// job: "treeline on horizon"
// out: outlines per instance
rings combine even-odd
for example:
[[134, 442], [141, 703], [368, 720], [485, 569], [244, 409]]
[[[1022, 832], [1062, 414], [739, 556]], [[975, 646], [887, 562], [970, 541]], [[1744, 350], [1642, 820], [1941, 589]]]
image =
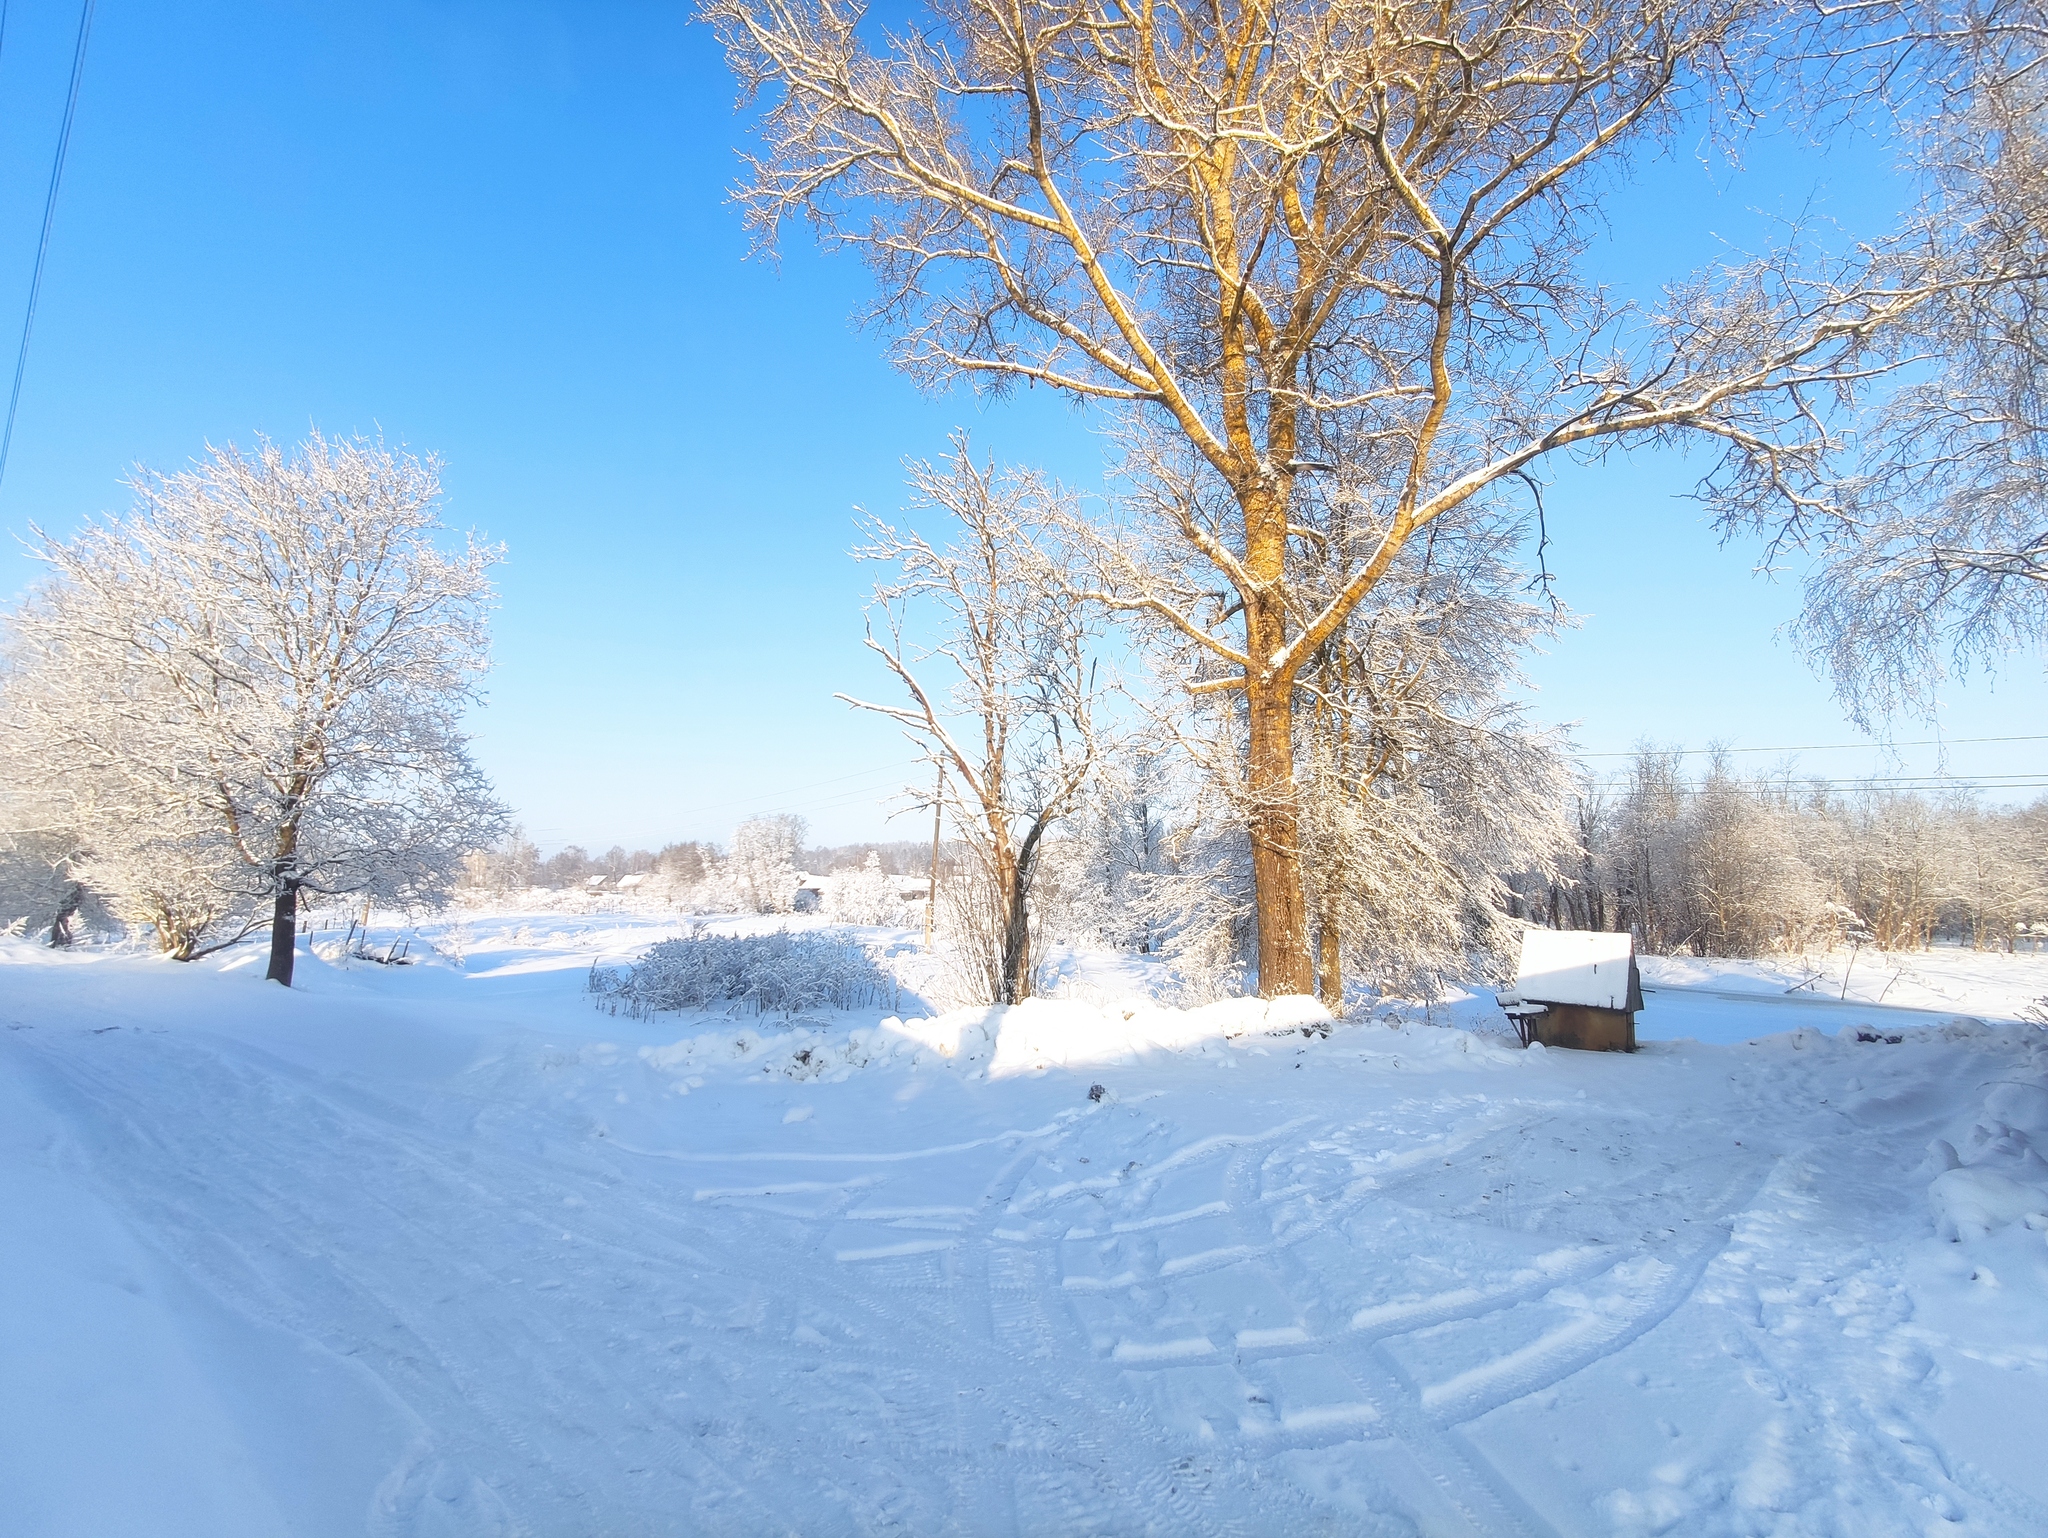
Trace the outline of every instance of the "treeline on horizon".
[[2048, 797], [2023, 806], [1987, 804], [1967, 781], [1939, 794], [1871, 786], [1847, 792], [1788, 770], [1744, 775], [1716, 752], [1696, 776], [1685, 772], [1680, 750], [1642, 748], [1618, 782], [1580, 792], [1572, 809], [1576, 854], [1556, 880], [1524, 875], [1512, 881], [1511, 915], [1554, 927], [1635, 932], [1650, 953], [1740, 957], [1864, 944], [1895, 952], [1944, 943], [2012, 951], [2037, 925], [2048, 939]]
[[[652, 851], [615, 845], [600, 854], [571, 843], [546, 858], [520, 828], [498, 847], [472, 856], [465, 872], [465, 887], [504, 890], [531, 887], [561, 889], [583, 886], [596, 876], [611, 879], [638, 874], [659, 874], [687, 887], [707, 880], [727, 849], [716, 841], [676, 841]], [[824, 875], [862, 868], [871, 853], [878, 857], [882, 871], [892, 875], [924, 875], [929, 868], [931, 841], [913, 839], [800, 848], [795, 868], [810, 875]]]

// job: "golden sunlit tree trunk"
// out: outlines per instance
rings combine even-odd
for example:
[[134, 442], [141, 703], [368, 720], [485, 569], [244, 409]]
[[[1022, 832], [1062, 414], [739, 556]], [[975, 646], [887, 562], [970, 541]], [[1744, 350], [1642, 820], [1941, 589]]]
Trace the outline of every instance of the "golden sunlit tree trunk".
[[[1296, 773], [1301, 672], [1437, 517], [1524, 485], [1531, 466], [1549, 455], [1686, 432], [1709, 435], [1726, 454], [1717, 485], [1729, 503], [1756, 506], [1813, 482], [1829, 438], [1812, 402], [1860, 378], [1870, 338], [1922, 300], [1872, 253], [1814, 283], [1779, 258], [1700, 277], [1652, 314], [1622, 312], [1581, 264], [1612, 162], [1662, 145], [1720, 75], [1768, 74], [1782, 9], [1768, 0], [1570, 0], [1557, 4], [1376, 0], [958, 0], [885, 32], [843, 0], [701, 0], [747, 98], [760, 108], [741, 201], [764, 244], [792, 217], [867, 258], [880, 284], [873, 316], [898, 337], [898, 361], [926, 384], [1040, 385], [1115, 409], [1154, 449], [1126, 468], [1149, 523], [1142, 538], [1108, 542], [1092, 597], [1184, 646], [1190, 691], [1242, 695], [1243, 784], [1257, 885], [1259, 989], [1270, 996], [1313, 987]], [[1367, 462], [1340, 534], [1306, 483], [1338, 461]]]

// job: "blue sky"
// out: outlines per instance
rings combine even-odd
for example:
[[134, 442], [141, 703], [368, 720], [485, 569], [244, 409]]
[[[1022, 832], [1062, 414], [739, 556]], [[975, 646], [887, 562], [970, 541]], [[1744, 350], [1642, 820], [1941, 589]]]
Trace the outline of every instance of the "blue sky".
[[[1000, 404], [921, 396], [849, 322], [868, 281], [857, 262], [790, 241], [778, 266], [753, 260], [726, 199], [741, 127], [713, 40], [669, 3], [158, 4], [101, 0], [0, 514], [10, 533], [122, 507], [128, 465], [177, 466], [208, 442], [368, 431], [445, 457], [450, 518], [507, 543], [490, 707], [477, 718], [480, 757], [544, 846], [723, 837], [751, 811], [800, 810], [825, 840], [916, 834], [883, 814], [910, 751], [886, 724], [847, 713], [831, 696], [884, 688], [860, 645], [861, 569], [847, 558], [853, 507], [896, 508], [903, 455], [936, 455], [958, 425], [986, 452], [1043, 463], [1079, 485], [1100, 479], [1097, 423], [1038, 392]], [[1759, 746], [1857, 741], [1821, 685], [1773, 634], [1797, 607], [1795, 587], [1752, 579], [1753, 549], [1719, 546], [1681, 494], [1692, 472], [1668, 456], [1561, 475], [1549, 518], [1561, 594], [1586, 620], [1530, 667], [1543, 719], [1574, 722], [1588, 751], [1619, 751], [1638, 739]], [[1687, 266], [1809, 199], [1852, 225], [1897, 201], [1878, 152], [1853, 150], [1825, 163], [1792, 140], [1765, 147], [1739, 176], [1675, 156], [1617, 197], [1605, 255], [1623, 284]], [[78, 13], [69, 2], [12, 0], [0, 75], [0, 340], [12, 357]], [[1948, 738], [2028, 735], [2045, 696], [2035, 661], [1999, 685], [1953, 690], [1941, 728]], [[2035, 743], [1951, 749], [1959, 773], [2028, 773], [2043, 761]], [[1817, 772], [1867, 773], [1883, 761], [1870, 748], [1801, 756]], [[0, 593], [33, 577], [23, 560]]]

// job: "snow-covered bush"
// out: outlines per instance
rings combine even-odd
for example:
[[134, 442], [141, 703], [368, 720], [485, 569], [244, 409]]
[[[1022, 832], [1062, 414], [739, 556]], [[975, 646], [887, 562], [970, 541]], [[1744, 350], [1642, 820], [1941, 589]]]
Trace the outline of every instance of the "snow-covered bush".
[[893, 981], [859, 945], [824, 935], [782, 932], [733, 937], [698, 933], [658, 943], [630, 968], [592, 968], [588, 989], [608, 1007], [635, 1017], [725, 1003], [751, 1007], [755, 1012], [791, 1015], [810, 1008], [894, 1007], [898, 991]]

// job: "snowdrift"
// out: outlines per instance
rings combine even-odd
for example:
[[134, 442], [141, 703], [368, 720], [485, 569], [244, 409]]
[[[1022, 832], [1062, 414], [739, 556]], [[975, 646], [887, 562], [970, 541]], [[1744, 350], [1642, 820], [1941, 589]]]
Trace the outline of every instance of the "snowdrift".
[[[1317, 1000], [1302, 995], [1271, 999], [1229, 999], [1185, 1010], [1137, 1001], [1123, 1006], [1062, 999], [1034, 999], [1019, 1005], [955, 1009], [926, 1018], [886, 1017], [877, 1024], [842, 1030], [813, 1022], [780, 1029], [750, 1025], [696, 1033], [667, 1045], [640, 1049], [647, 1066], [676, 1077], [683, 1093], [706, 1071], [735, 1065], [789, 1079], [841, 1082], [859, 1070], [874, 1067], [943, 1065], [977, 1078], [1000, 1079], [1051, 1068], [1074, 1069], [1138, 1063], [1157, 1053], [1230, 1059], [1261, 1038], [1288, 1037], [1298, 1042], [1327, 1040], [1339, 1024]], [[1407, 1031], [1376, 1024], [1349, 1028], [1339, 1038], [1345, 1050], [1399, 1054], [1451, 1063], [1485, 1060], [1498, 1067], [1526, 1056], [1501, 1041], [1443, 1027]]]

